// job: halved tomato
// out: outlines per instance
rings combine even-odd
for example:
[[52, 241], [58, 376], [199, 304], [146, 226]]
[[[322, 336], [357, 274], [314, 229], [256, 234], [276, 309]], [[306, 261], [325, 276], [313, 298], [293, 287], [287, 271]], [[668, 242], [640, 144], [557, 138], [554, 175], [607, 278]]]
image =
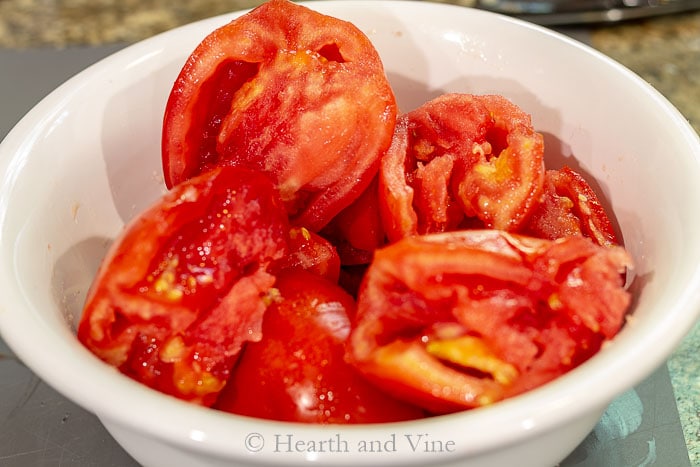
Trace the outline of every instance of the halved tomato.
[[445, 94], [400, 117], [397, 123], [391, 147], [383, 159], [380, 168], [380, 200], [383, 220], [389, 239], [394, 241], [408, 235], [440, 232], [475, 226], [514, 231], [523, 223], [539, 199], [544, 179], [543, 138], [532, 126], [529, 115], [504, 97], [495, 95]]
[[376, 252], [359, 294], [356, 325], [351, 335], [348, 357], [368, 378], [388, 392], [435, 413], [442, 413], [482, 406], [538, 386], [572, 369], [593, 355], [605, 340], [614, 336], [622, 326], [630, 298], [622, 282], [622, 274], [632, 262], [622, 247], [602, 247], [583, 237], [568, 237], [554, 241], [522, 236], [494, 230], [469, 230], [408, 237]]
[[338, 424], [387, 422], [420, 418], [426, 414], [421, 409], [399, 401], [368, 383], [357, 371], [344, 360], [345, 344], [351, 328], [350, 317], [355, 312], [355, 304], [352, 298], [338, 286], [317, 275], [301, 270], [289, 270], [280, 274], [276, 286], [279, 293], [266, 312], [263, 320], [262, 341], [247, 344], [229, 381], [214, 407], [228, 412], [268, 419], [309, 423]]
[[367, 36], [350, 23], [324, 15], [286, 0], [272, 0], [213, 32], [193, 51], [174, 84], [166, 108], [162, 140], [162, 158], [166, 183], [170, 188], [193, 176], [220, 165], [234, 165], [257, 169], [269, 175], [276, 184], [293, 224], [317, 231], [362, 193], [376, 173], [380, 157], [390, 144], [396, 117], [396, 102], [379, 56]]
[[578, 235], [583, 235], [590, 238], [598, 244], [606, 246], [619, 244], [610, 219], [595, 192], [584, 178], [568, 166], [557, 170], [547, 170], [545, 177], [544, 191], [541, 199], [523, 229], [523, 233], [544, 238], [553, 239], [565, 236]]
[[268, 304], [275, 278], [267, 270], [270, 264], [280, 259], [287, 251], [286, 239], [289, 228], [284, 208], [271, 181], [263, 174], [240, 168], [221, 167], [181, 183], [130, 223], [111, 248], [103, 262], [88, 295], [78, 331], [79, 340], [98, 357], [140, 382], [171, 395], [209, 406], [224, 385], [243, 343], [260, 338], [263, 312]]

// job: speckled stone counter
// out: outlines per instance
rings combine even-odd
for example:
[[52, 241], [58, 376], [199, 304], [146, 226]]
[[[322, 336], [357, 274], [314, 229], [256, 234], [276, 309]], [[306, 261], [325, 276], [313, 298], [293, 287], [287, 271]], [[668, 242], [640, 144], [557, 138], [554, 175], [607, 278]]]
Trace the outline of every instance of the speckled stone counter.
[[[12, 49], [55, 48], [112, 44], [128, 44], [189, 22], [259, 4], [260, 0], [200, 0], [189, 2], [169, 2], [164, 0], [0, 0], [0, 48]], [[696, 130], [700, 133], [700, 11], [625, 23], [577, 29], [592, 46], [625, 65], [653, 85], [676, 106]], [[668, 365], [692, 465], [700, 465], [700, 360], [697, 355], [700, 348], [700, 323], [668, 361]]]
[[645, 79], [669, 99], [689, 120], [696, 130], [700, 133], [700, 12], [696, 12], [663, 17], [645, 21], [593, 29], [591, 35], [591, 42], [594, 47], [625, 65]]

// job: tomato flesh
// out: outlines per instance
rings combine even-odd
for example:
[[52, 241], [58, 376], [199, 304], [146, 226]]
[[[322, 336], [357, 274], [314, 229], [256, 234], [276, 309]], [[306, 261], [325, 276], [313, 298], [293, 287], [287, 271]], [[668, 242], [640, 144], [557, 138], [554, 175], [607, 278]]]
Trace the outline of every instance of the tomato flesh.
[[302, 227], [292, 227], [289, 232], [288, 240], [289, 252], [282, 258], [272, 265], [273, 272], [283, 271], [289, 269], [300, 269], [314, 273], [327, 279], [332, 282], [338, 282], [340, 275], [341, 261], [338, 252], [332, 244], [321, 236]]
[[399, 117], [392, 143], [380, 166], [380, 200], [383, 220], [389, 239], [395, 241], [408, 235], [449, 231], [475, 226], [514, 231], [526, 220], [540, 196], [544, 180], [543, 137], [532, 128], [529, 115], [505, 98], [493, 95], [445, 94], [426, 103], [420, 107]]
[[322, 14], [285, 0], [272, 0], [209, 34], [193, 52], [178, 76], [169, 97], [164, 118], [162, 156], [166, 183], [170, 188], [197, 174], [219, 165], [242, 166], [262, 171], [274, 180], [294, 225], [317, 231], [354, 200], [369, 185], [377, 170], [380, 157], [390, 144], [396, 117], [396, 104], [379, 56], [367, 37], [352, 24]]
[[424, 416], [424, 412], [416, 407], [399, 401], [369, 384], [357, 371], [344, 360], [345, 344], [351, 328], [350, 315], [354, 314], [355, 303], [349, 295], [336, 285], [319, 276], [303, 271], [290, 271], [280, 274], [276, 286], [280, 294], [265, 314], [261, 341], [247, 344], [230, 381], [219, 397], [215, 407], [228, 412], [268, 419], [322, 424], [375, 423], [414, 419]]
[[593, 189], [580, 174], [569, 167], [564, 167], [558, 170], [547, 170], [545, 178], [544, 192], [538, 205], [521, 231], [526, 234], [543, 238], [554, 239], [565, 236], [582, 235], [590, 238], [598, 244], [607, 246], [619, 244], [610, 219]]
[[285, 236], [289, 229], [284, 209], [272, 183], [262, 174], [238, 168], [218, 168], [180, 184], [128, 225], [123, 235], [116, 241], [104, 261], [88, 295], [77, 336], [93, 353], [135, 379], [171, 395], [205, 405], [211, 404], [224, 384], [241, 346], [245, 341], [259, 339], [262, 316], [267, 304], [267, 296], [274, 283], [274, 277], [268, 271], [269, 265], [283, 257], [287, 251]]
[[350, 339], [349, 359], [369, 378], [385, 390], [437, 414], [481, 406], [538, 386], [582, 363], [597, 351], [604, 340], [612, 338], [622, 325], [630, 297], [623, 287], [621, 274], [631, 264], [627, 254], [621, 247], [601, 247], [580, 236], [551, 241], [491, 230], [471, 230], [409, 237], [377, 251], [359, 293], [356, 323]]

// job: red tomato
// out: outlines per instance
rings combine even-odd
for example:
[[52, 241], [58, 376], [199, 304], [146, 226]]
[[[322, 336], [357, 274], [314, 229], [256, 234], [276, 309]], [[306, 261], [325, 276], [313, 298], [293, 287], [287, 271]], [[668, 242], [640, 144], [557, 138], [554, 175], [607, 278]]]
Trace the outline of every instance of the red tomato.
[[239, 168], [219, 168], [180, 184], [129, 224], [123, 234], [112, 246], [90, 290], [78, 331], [78, 337], [93, 353], [131, 377], [163, 392], [204, 405], [210, 405], [223, 386], [244, 341], [259, 340], [263, 314], [275, 279], [266, 268], [286, 253], [285, 237], [289, 229], [283, 207], [271, 182], [262, 174]]
[[344, 360], [345, 344], [351, 328], [349, 316], [356, 309], [353, 299], [338, 286], [316, 275], [303, 271], [289, 271], [280, 275], [276, 285], [279, 291], [278, 297], [264, 314], [261, 342], [247, 343], [237, 367], [215, 406], [224, 411], [267, 419], [313, 423], [330, 423], [337, 424], [383, 422], [413, 419], [424, 416], [424, 412], [416, 407], [400, 402], [370, 385]]
[[543, 137], [532, 128], [529, 115], [501, 96], [485, 95], [445, 94], [400, 117], [396, 127], [391, 147], [382, 161], [380, 169], [380, 200], [384, 223], [389, 239], [393, 241], [409, 235], [448, 231], [475, 225], [504, 230], [515, 230], [524, 222], [540, 196], [544, 178]]
[[357, 297], [358, 292], [366, 271], [369, 265], [370, 264], [359, 264], [355, 265], [347, 265], [341, 266], [340, 274], [338, 284], [350, 294], [354, 297]]
[[288, 269], [303, 269], [324, 277], [332, 282], [338, 282], [340, 274], [340, 258], [334, 246], [321, 236], [302, 227], [291, 227], [288, 237], [289, 253], [272, 265], [273, 272]]
[[356, 324], [350, 339], [349, 358], [367, 377], [390, 393], [435, 413], [442, 413], [481, 406], [535, 387], [573, 368], [594, 354], [604, 340], [613, 337], [622, 325], [630, 297], [623, 287], [621, 275], [630, 264], [630, 258], [621, 247], [601, 247], [582, 237], [569, 237], [555, 241], [526, 237], [494, 230], [470, 230], [410, 237], [377, 251], [359, 294]]
[[263, 171], [273, 178], [294, 224], [316, 231], [356, 198], [368, 185], [376, 173], [380, 157], [390, 144], [396, 117], [396, 102], [378, 54], [367, 37], [352, 24], [316, 12], [286, 0], [271, 0], [251, 12], [212, 32], [193, 52], [181, 71], [170, 94], [164, 119], [162, 155], [166, 184], [171, 187], [197, 174], [219, 165], [239, 165]]
[[386, 243], [379, 207], [378, 196], [378, 180], [376, 176], [369, 187], [361, 194], [359, 198], [333, 218], [330, 223], [320, 232], [335, 245], [343, 265], [360, 265], [370, 263], [375, 250]]
[[523, 230], [525, 234], [551, 239], [574, 235], [583, 235], [590, 238], [598, 244], [608, 246], [618, 243], [612, 224], [608, 216], [594, 191], [581, 175], [568, 167], [557, 170], [547, 170], [545, 177], [544, 192], [538, 206], [534, 210]]

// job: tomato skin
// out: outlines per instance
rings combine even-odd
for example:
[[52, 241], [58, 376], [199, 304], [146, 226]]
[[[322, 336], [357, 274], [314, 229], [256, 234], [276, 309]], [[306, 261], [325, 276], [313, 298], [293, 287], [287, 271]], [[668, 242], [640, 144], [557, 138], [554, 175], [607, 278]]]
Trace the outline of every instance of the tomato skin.
[[337, 249], [343, 265], [351, 266], [369, 264], [376, 249], [384, 245], [386, 241], [379, 205], [378, 179], [376, 176], [367, 189], [350, 205], [333, 218], [330, 222], [321, 232], [324, 237], [328, 238]]
[[445, 94], [427, 102], [421, 107], [399, 117], [391, 145], [380, 166], [380, 198], [382, 217], [389, 241], [395, 241], [409, 235], [449, 231], [473, 226], [515, 231], [526, 220], [541, 194], [544, 177], [543, 137], [533, 129], [529, 115], [503, 97], [493, 95]]
[[289, 251], [285, 256], [272, 265], [272, 270], [275, 275], [280, 271], [288, 269], [302, 269], [314, 273], [327, 279], [332, 282], [338, 282], [340, 276], [341, 260], [334, 246], [320, 235], [302, 227], [290, 227], [288, 238]]
[[100, 358], [136, 380], [171, 395], [205, 405], [210, 405], [225, 382], [244, 341], [258, 339], [268, 293], [275, 280], [266, 269], [287, 252], [285, 236], [289, 228], [284, 209], [270, 180], [261, 174], [238, 168], [218, 168], [178, 185], [130, 223], [111, 247], [89, 291], [78, 331], [79, 340]]
[[619, 244], [610, 219], [600, 202], [595, 192], [581, 174], [566, 166], [557, 170], [547, 170], [545, 177], [544, 191], [538, 205], [534, 210], [528, 221], [522, 230], [524, 234], [553, 239], [565, 236], [582, 235], [591, 239], [599, 245], [607, 246]]
[[630, 297], [623, 287], [621, 273], [632, 264], [622, 247], [600, 247], [584, 237], [569, 237], [553, 241], [492, 230], [471, 230], [409, 237], [377, 251], [359, 293], [356, 325], [350, 338], [348, 358], [369, 378], [388, 392], [437, 414], [482, 406], [536, 387], [577, 366], [596, 352], [604, 340], [613, 337], [623, 324]]
[[285, 0], [272, 0], [213, 32], [193, 51], [173, 86], [164, 117], [162, 158], [166, 183], [170, 187], [217, 165], [245, 166], [266, 172], [275, 182], [294, 225], [317, 231], [367, 187], [376, 173], [380, 157], [390, 144], [396, 117], [396, 102], [379, 57], [369, 39], [352, 24], [322, 14]]
[[280, 274], [276, 285], [280, 296], [267, 310], [263, 322], [262, 341], [247, 344], [233, 374], [214, 407], [227, 412], [267, 419], [308, 423], [334, 424], [373, 423], [414, 419], [424, 416], [424, 412], [416, 407], [400, 402], [372, 386], [352, 367], [344, 361], [345, 343], [351, 327], [349, 315], [354, 312], [355, 304], [352, 298], [336, 285], [319, 276], [301, 270], [289, 271]]

